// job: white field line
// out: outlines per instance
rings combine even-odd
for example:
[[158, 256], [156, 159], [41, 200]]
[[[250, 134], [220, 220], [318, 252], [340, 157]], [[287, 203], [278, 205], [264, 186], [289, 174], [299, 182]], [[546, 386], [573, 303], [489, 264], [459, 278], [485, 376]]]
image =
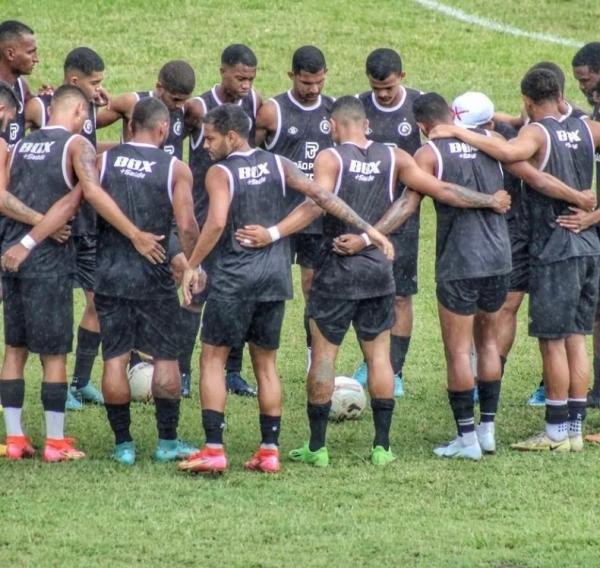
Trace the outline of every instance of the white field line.
[[529, 39], [574, 47], [580, 47], [584, 44], [576, 40], [543, 33], [530, 32], [493, 20], [468, 13], [464, 11], [433, 0], [413, 0], [417, 3], [427, 8], [441, 13], [462, 21], [495, 31]]

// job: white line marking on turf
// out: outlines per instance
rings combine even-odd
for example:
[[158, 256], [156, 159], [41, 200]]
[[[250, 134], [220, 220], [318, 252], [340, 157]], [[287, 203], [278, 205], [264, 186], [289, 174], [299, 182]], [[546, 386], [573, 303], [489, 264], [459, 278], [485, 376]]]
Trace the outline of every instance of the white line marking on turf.
[[580, 47], [584, 44], [576, 40], [543, 33], [530, 32], [493, 20], [468, 13], [464, 11], [433, 0], [413, 0], [417, 3], [425, 7], [462, 21], [492, 30], [516, 36], [557, 44], [575, 47]]

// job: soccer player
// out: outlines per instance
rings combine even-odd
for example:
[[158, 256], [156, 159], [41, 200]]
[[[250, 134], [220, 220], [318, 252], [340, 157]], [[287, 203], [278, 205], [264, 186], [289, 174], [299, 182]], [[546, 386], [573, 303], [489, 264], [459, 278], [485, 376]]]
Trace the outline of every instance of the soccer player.
[[[102, 404], [103, 400], [100, 392], [90, 381], [94, 361], [97, 355], [100, 342], [99, 326], [93, 299], [94, 273], [96, 249], [96, 214], [89, 203], [83, 203], [72, 225], [72, 234], [76, 252], [76, 267], [75, 284], [83, 289], [86, 303], [77, 334], [77, 343], [75, 367], [66, 405], [67, 410], [79, 410], [83, 408], [83, 402]], [[87, 96], [89, 101], [88, 118], [85, 122], [81, 133], [96, 149], [97, 145], [96, 126], [96, 108], [108, 104], [108, 97], [102, 86], [104, 75], [104, 62], [96, 52], [86, 47], [77, 47], [66, 56], [63, 68], [64, 72], [63, 84], [77, 85]], [[48, 122], [52, 95], [44, 94], [30, 99], [26, 106], [26, 121], [35, 128], [43, 128]]]
[[[262, 103], [261, 97], [253, 88], [257, 67], [257, 57], [248, 46], [241, 44], [233, 44], [226, 47], [221, 54], [220, 82], [204, 93], [191, 99], [186, 105], [186, 112], [190, 129], [189, 165], [193, 173], [194, 182], [193, 191], [196, 219], [201, 228], [205, 223], [208, 207], [208, 195], [205, 188], [206, 172], [213, 162], [204, 146], [204, 132], [202, 118], [211, 110], [225, 103], [239, 105], [246, 113], [251, 123], [249, 138], [250, 145], [254, 146], [256, 142], [256, 123], [257, 115]], [[226, 364], [226, 381], [228, 392], [243, 396], [256, 396], [256, 390], [248, 384], [241, 374], [243, 351], [243, 344], [232, 348]], [[204, 292], [196, 297], [190, 308], [200, 312], [210, 285], [210, 276], [213, 258], [210, 257], [204, 261], [204, 269], [208, 274], [209, 283]], [[189, 328], [188, 339], [187, 361], [190, 362], [193, 348], [199, 327], [199, 319], [196, 326]]]
[[[360, 94], [359, 98], [364, 105], [369, 123], [367, 139], [397, 147], [413, 155], [420, 146], [420, 135], [412, 110], [412, 103], [422, 92], [401, 85], [405, 75], [400, 55], [394, 50], [387, 48], [379, 48], [370, 53], [366, 61], [366, 72], [371, 90]], [[417, 266], [418, 254], [419, 210], [417, 209], [409, 221], [395, 231], [390, 237], [395, 245], [394, 278], [396, 289], [394, 306], [395, 322], [391, 332], [390, 355], [395, 378], [395, 397], [403, 396], [403, 369], [410, 342], [413, 324], [412, 296], [417, 293]], [[353, 376], [364, 386], [367, 382], [366, 365], [364, 361]], [[398, 198], [403, 189], [401, 184], [395, 191]]]
[[[214, 160], [221, 160], [208, 170], [205, 181], [209, 199], [208, 215], [190, 260], [190, 268], [184, 277], [184, 291], [187, 302], [191, 300], [190, 287], [198, 276], [195, 270], [219, 242], [218, 259], [211, 272], [212, 283], [203, 315], [202, 335], [201, 384], [202, 419], [206, 437], [206, 446], [197, 454], [179, 464], [180, 469], [197, 472], [218, 472], [227, 469], [227, 459], [223, 446], [226, 394], [223, 369], [231, 348], [248, 341], [253, 365], [258, 382], [261, 440], [260, 448], [246, 464], [246, 468], [266, 472], [275, 472], [280, 469], [278, 444], [281, 416], [281, 387], [275, 364], [286, 300], [292, 297], [292, 288], [288, 239], [279, 239], [276, 224], [286, 216], [285, 192], [287, 187], [308, 195], [326, 210], [359, 227], [391, 257], [393, 251], [391, 243], [361, 219], [333, 194], [325, 191], [300, 172], [290, 160], [260, 149], [252, 149], [248, 141], [250, 126], [246, 113], [235, 104], [217, 106], [204, 117], [204, 145]], [[241, 238], [235, 233], [250, 225], [267, 227], [268, 245], [259, 249], [251, 238]]]
[[[4, 402], [7, 437], [7, 456], [11, 459], [33, 456], [34, 450], [29, 439], [23, 434], [21, 415], [24, 397], [24, 369], [29, 351], [39, 353], [43, 363], [42, 400], [46, 421], [46, 440], [43, 456], [46, 461], [54, 462], [81, 458], [85, 455], [75, 448], [73, 440], [64, 436], [64, 415], [67, 392], [66, 373], [66, 355], [71, 349], [73, 316], [72, 275], [74, 267], [74, 250], [72, 242], [58, 243], [43, 239], [59, 230], [73, 216], [79, 204], [82, 189], [91, 194], [98, 208], [111, 219], [118, 216], [113, 203], [98, 186], [94, 168], [95, 153], [89, 142], [78, 134], [88, 117], [88, 98], [77, 86], [63, 85], [54, 94], [51, 119], [47, 127], [35, 131], [16, 145], [12, 157], [9, 191], [27, 206], [46, 214], [32, 230], [27, 222], [14, 217], [7, 222], [2, 248], [3, 283], [6, 295], [4, 306], [5, 338], [6, 345], [0, 383], [0, 396]], [[162, 250], [154, 236], [140, 232], [126, 218], [116, 221], [135, 243], [136, 248], [151, 258]], [[41, 182], [44, 186], [44, 193], [37, 190]]]
[[[556, 222], [557, 218], [569, 228], [577, 224], [577, 219], [569, 219], [568, 203], [531, 190], [529, 199], [532, 233], [530, 245], [531, 264], [529, 318], [529, 334], [538, 338], [542, 357], [546, 397], [546, 431], [511, 446], [516, 449], [527, 450], [581, 451], [583, 447], [582, 429], [586, 407], [586, 392], [589, 380], [589, 364], [584, 336], [592, 333], [598, 290], [600, 240], [595, 228], [567, 230]], [[560, 109], [561, 91], [555, 74], [539, 68], [527, 73], [520, 84], [527, 113], [533, 122], [521, 129], [518, 136], [509, 142], [481, 135], [468, 130], [444, 127], [436, 136], [453, 135], [504, 162], [510, 163], [525, 160], [576, 189], [583, 191], [590, 187], [593, 176], [593, 151], [600, 139], [600, 125], [572, 116], [564, 118]]]
[[32, 29], [21, 22], [11, 20], [0, 23], [0, 79], [6, 82], [13, 87], [19, 101], [19, 106], [16, 117], [1, 135], [11, 147], [25, 135], [25, 105], [31, 96], [28, 84], [22, 75], [30, 75], [38, 61], [36, 38]]
[[[301, 171], [312, 178], [315, 158], [318, 152], [332, 146], [329, 118], [333, 99], [321, 93], [325, 83], [327, 68], [325, 58], [321, 50], [314, 46], [307, 45], [299, 48], [294, 52], [292, 59], [292, 70], [287, 74], [292, 81], [291, 89], [265, 102], [261, 107], [257, 117], [257, 132], [259, 138], [265, 138], [266, 149], [294, 161]], [[300, 266], [302, 291], [306, 305], [311, 286], [316, 262], [322, 240], [322, 220], [318, 219], [309, 226], [291, 238], [292, 256]], [[304, 200], [304, 195], [291, 191], [287, 195], [290, 211]], [[306, 310], [304, 319], [309, 355], [311, 342]]]

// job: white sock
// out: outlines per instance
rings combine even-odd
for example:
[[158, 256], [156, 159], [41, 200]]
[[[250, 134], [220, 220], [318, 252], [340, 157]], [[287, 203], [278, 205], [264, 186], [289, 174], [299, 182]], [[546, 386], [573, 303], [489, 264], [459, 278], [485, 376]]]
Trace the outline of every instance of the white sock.
[[4, 413], [6, 433], [7, 436], [24, 436], [21, 422], [22, 408], [4, 407]]
[[545, 431], [549, 438], [556, 442], [565, 440], [568, 436], [568, 430], [569, 426], [568, 422], [564, 422], [559, 424], [552, 424], [546, 423], [545, 427]]
[[45, 411], [46, 427], [46, 437], [52, 439], [63, 439], [64, 435], [65, 413], [63, 412]]

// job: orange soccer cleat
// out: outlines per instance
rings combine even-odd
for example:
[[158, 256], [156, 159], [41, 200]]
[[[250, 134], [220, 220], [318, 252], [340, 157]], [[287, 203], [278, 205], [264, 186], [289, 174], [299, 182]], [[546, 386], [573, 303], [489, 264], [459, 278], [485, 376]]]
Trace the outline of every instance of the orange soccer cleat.
[[35, 454], [35, 450], [31, 444], [31, 441], [29, 437], [23, 435], [19, 436], [6, 436], [6, 457], [11, 460], [20, 460], [24, 458], [32, 458]]
[[245, 469], [267, 473], [278, 473], [281, 469], [278, 449], [259, 448], [259, 449], [244, 465]]
[[222, 473], [226, 471], [228, 467], [228, 463], [226, 455], [222, 447], [218, 448], [204, 446], [200, 451], [193, 454], [186, 459], [178, 463], [178, 469], [195, 473]]
[[86, 457], [84, 452], [79, 450], [74, 447], [75, 439], [66, 437], [62, 439], [55, 439], [47, 438], [43, 453], [43, 459], [47, 462], [54, 462], [78, 460]]

